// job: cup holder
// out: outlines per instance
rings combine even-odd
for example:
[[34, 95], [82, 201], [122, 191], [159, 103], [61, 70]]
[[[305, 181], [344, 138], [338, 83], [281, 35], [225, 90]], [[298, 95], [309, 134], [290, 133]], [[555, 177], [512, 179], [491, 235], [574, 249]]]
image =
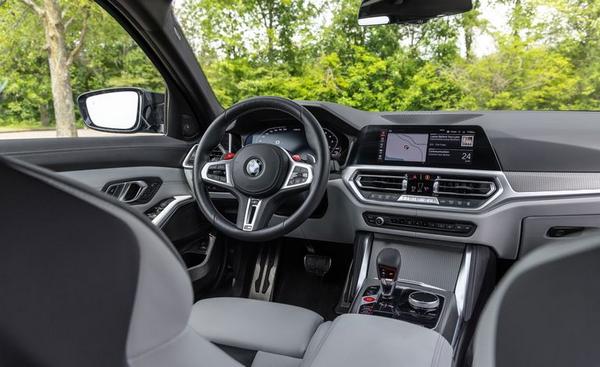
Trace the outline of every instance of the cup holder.
[[192, 252], [186, 252], [181, 255], [185, 264], [188, 269], [199, 265], [203, 263], [203, 262], [206, 258], [206, 255], [204, 254]]

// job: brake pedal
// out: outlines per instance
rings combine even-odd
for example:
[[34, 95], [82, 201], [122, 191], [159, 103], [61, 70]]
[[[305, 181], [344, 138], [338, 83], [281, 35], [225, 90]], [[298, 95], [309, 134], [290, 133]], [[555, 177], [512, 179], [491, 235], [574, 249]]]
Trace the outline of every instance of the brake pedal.
[[311, 254], [309, 254], [304, 256], [304, 267], [306, 272], [313, 274], [319, 277], [325, 276], [329, 271], [331, 267], [332, 262], [331, 257]]

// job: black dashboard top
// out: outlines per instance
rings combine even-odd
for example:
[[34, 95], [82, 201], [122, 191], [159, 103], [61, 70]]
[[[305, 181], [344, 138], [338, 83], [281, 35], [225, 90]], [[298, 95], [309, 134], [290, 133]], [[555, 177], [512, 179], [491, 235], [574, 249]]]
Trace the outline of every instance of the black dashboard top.
[[350, 107], [327, 102], [316, 102], [306, 101], [301, 103], [312, 108], [320, 108], [346, 122], [350, 128], [358, 131], [368, 126], [448, 126], [457, 127], [478, 126], [483, 130], [497, 158], [500, 168], [505, 171], [526, 172], [600, 172], [600, 112], [542, 111], [429, 112], [369, 112], [357, 110]]
[[[298, 101], [312, 112], [325, 129], [333, 153], [337, 154], [339, 163], [360, 164], [379, 164], [498, 170], [518, 172], [600, 172], [600, 112], [514, 111], [448, 112], [368, 112], [329, 102]], [[454, 153], [443, 152], [430, 155], [425, 153], [425, 162], [410, 162], [402, 157], [398, 159], [377, 159], [377, 154], [384, 153], [388, 145], [380, 146], [372, 140], [368, 142], [365, 136], [386, 130], [393, 140], [411, 134], [427, 134], [416, 139], [428, 139], [428, 144], [439, 145], [443, 137], [430, 135], [444, 130], [471, 131], [474, 138], [474, 146], [471, 152], [461, 151], [468, 154], [458, 160]], [[268, 111], [261, 111], [259, 115], [247, 116], [243, 121], [239, 121], [232, 130], [240, 136], [242, 144], [277, 138], [277, 134], [283, 134], [295, 148], [303, 148], [297, 140], [294, 122], [288, 118]], [[441, 163], [440, 155], [447, 155]], [[452, 146], [440, 147], [447, 150]], [[283, 127], [285, 131], [276, 129]]]

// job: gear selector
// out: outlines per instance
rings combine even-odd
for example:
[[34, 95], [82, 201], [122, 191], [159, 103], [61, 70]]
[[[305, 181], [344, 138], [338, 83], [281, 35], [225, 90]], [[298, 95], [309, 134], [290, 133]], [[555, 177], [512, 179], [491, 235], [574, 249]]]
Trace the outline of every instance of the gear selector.
[[391, 248], [384, 248], [378, 255], [376, 262], [378, 277], [381, 283], [382, 295], [383, 298], [388, 299], [392, 298], [401, 265], [401, 256], [398, 250]]
[[431, 328], [436, 326], [444, 307], [444, 296], [439, 293], [433, 293], [423, 285], [411, 284], [411, 280], [398, 280], [402, 261], [400, 252], [396, 249], [389, 247], [381, 250], [378, 254], [376, 260], [376, 270], [380, 285], [372, 284], [363, 289], [356, 312], [363, 314], [381, 316], [405, 321]]

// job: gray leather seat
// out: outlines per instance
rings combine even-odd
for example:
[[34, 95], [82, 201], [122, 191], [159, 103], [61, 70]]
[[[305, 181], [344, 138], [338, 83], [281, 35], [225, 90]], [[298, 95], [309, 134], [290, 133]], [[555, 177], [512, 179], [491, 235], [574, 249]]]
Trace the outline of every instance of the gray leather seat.
[[324, 320], [321, 316], [309, 310], [294, 306], [241, 298], [213, 298], [200, 301], [194, 305], [191, 316], [190, 325], [201, 335], [215, 344], [238, 348], [243, 350], [256, 351], [294, 358], [301, 361], [313, 336]]
[[326, 337], [320, 338], [320, 342], [313, 348], [309, 348], [302, 363], [301, 367], [352, 367], [375, 366], [413, 367], [451, 367], [453, 355], [451, 346], [446, 339], [436, 332], [416, 324], [375, 316], [355, 314], [345, 314], [336, 318], [328, 328]]
[[573, 239], [565, 239], [539, 248], [518, 261], [503, 278], [488, 302], [480, 319], [475, 336], [473, 366], [500, 367], [528, 366], [533, 367], [574, 366], [598, 366], [600, 362], [600, 231], [594, 230]]
[[194, 306], [191, 282], [181, 259], [166, 237], [142, 215], [95, 191], [35, 166], [0, 157], [0, 175], [3, 189], [0, 193], [3, 210], [0, 222], [0, 288], [2, 295], [0, 306], [0, 365], [89, 366], [180, 366], [241, 367], [239, 363], [213, 343], [261, 351], [255, 357], [254, 366], [298, 365], [323, 319], [314, 312], [291, 306], [241, 299], [218, 299], [202, 301]]
[[[101, 367], [107, 366], [238, 367], [243, 366], [218, 347], [217, 343], [256, 351], [253, 367], [350, 367], [368, 364], [406, 366], [451, 366], [452, 352], [447, 342], [432, 330], [394, 320], [360, 315], [344, 315], [329, 324], [312, 312], [289, 306], [234, 299], [203, 300], [194, 306], [191, 284], [183, 263], [167, 238], [142, 215], [95, 191], [34, 166], [0, 157], [0, 175], [2, 179], [0, 225], [0, 366]], [[537, 250], [518, 262], [505, 277], [487, 305], [476, 333], [474, 366], [596, 366], [600, 358], [600, 311], [600, 232], [591, 232], [588, 236]]]

